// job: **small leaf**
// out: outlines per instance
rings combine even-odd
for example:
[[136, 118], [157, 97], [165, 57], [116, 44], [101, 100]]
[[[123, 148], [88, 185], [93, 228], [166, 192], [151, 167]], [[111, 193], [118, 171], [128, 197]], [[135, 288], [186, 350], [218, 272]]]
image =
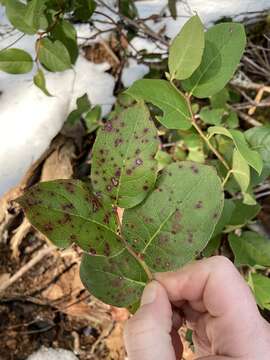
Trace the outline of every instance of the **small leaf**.
[[232, 169], [235, 179], [239, 185], [241, 189], [242, 193], [245, 193], [248, 189], [250, 181], [250, 169], [248, 164], [244, 158], [242, 156], [239, 151], [235, 149], [233, 153], [233, 164]]
[[52, 96], [48, 91], [46, 87], [46, 80], [43, 72], [40, 68], [36, 74], [33, 79], [34, 83], [45, 95], [50, 97]]
[[169, 165], [157, 181], [156, 188], [146, 199], [143, 203], [131, 209], [125, 210], [123, 218], [123, 233], [127, 241], [132, 247], [145, 261], [151, 271], [160, 271], [173, 270], [178, 268], [198, 255], [205, 247], [211, 236], [222, 211], [223, 203], [223, 193], [220, 180], [213, 167], [186, 161]]
[[270, 128], [268, 127], [253, 127], [245, 132], [245, 136], [249, 144], [251, 145], [252, 149], [256, 150], [261, 156], [263, 160], [265, 166], [270, 168]]
[[239, 236], [232, 233], [229, 236], [229, 240], [230, 246], [234, 254], [235, 258], [235, 264], [238, 266], [242, 266], [247, 265], [252, 267], [256, 265], [266, 266], [270, 266], [270, 240], [262, 236], [255, 232], [249, 231], [245, 231]]
[[147, 108], [144, 104], [140, 103], [122, 112], [119, 116], [108, 122], [99, 130], [93, 149], [93, 154], [91, 178], [96, 191], [106, 194], [110, 197], [114, 205], [125, 208], [134, 206], [141, 202], [146, 196], [148, 191], [152, 189], [156, 180], [157, 172], [157, 163], [155, 157], [159, 144], [157, 133], [154, 123], [150, 119], [150, 115]]
[[156, 161], [157, 159], [158, 165], [158, 169], [159, 171], [163, 169], [172, 162], [172, 158], [167, 152], [160, 150], [159, 149], [155, 157]]
[[169, 53], [169, 57], [168, 62], [171, 79], [176, 79], [181, 80], [189, 78], [196, 69], [201, 63], [204, 47], [204, 30], [203, 25], [199, 17], [197, 15], [190, 18], [185, 24], [178, 35], [174, 39], [170, 48]]
[[8, 0], [5, 5], [6, 5], [6, 14], [11, 24], [17, 29], [22, 32], [26, 34], [33, 35], [36, 33], [36, 28], [29, 25], [26, 21], [26, 5], [17, 0]]
[[77, 98], [76, 102], [77, 108], [70, 113], [66, 121], [69, 125], [73, 125], [80, 119], [82, 115], [90, 110], [91, 106], [87, 93], [86, 93], [80, 97]]
[[205, 48], [200, 66], [196, 70], [189, 79], [183, 81], [182, 84], [185, 90], [199, 98], [203, 98], [211, 96], [220, 91], [232, 77], [238, 65], [245, 48], [246, 42], [245, 30], [243, 25], [236, 23], [220, 23], [210, 28], [205, 35]]
[[218, 126], [208, 127], [208, 132], [211, 134], [218, 134], [226, 136], [232, 139], [237, 149], [242, 156], [250, 166], [254, 168], [257, 172], [259, 174], [261, 173], [263, 165], [262, 159], [260, 155], [257, 151], [253, 150], [251, 150], [247, 142], [243, 133], [238, 130], [232, 129], [227, 129], [223, 127]]
[[49, 70], [55, 72], [64, 71], [72, 67], [70, 57], [68, 51], [64, 45], [58, 39], [54, 42], [47, 38], [43, 38], [40, 42], [39, 61]]
[[226, 107], [226, 103], [228, 102], [230, 98], [229, 93], [227, 89], [228, 88], [224, 88], [217, 93], [216, 93], [210, 97], [210, 103], [212, 108], [224, 108]]
[[193, 133], [185, 135], [183, 139], [183, 140], [188, 149], [188, 155], [187, 160], [194, 161], [201, 163], [204, 163], [205, 159], [205, 155], [203, 149], [203, 143], [201, 137], [197, 134]]
[[118, 3], [120, 13], [132, 19], [137, 15], [137, 10], [133, 0], [119, 0]]
[[224, 122], [225, 122], [226, 126], [231, 129], [237, 128], [239, 125], [239, 121], [238, 117], [236, 113], [232, 111], [230, 111]]
[[252, 273], [254, 274], [250, 274], [250, 277], [249, 282], [251, 286], [255, 296], [257, 304], [258, 304], [261, 309], [266, 309], [270, 310], [270, 279], [267, 277], [257, 273]]
[[228, 223], [231, 227], [241, 227], [245, 225], [251, 220], [256, 217], [256, 216], [259, 212], [261, 208], [259, 204], [258, 204], [251, 206], [245, 204], [240, 200], [234, 200], [234, 209], [231, 214], [231, 217]]
[[77, 20], [84, 21], [88, 21], [91, 17], [96, 8], [96, 2], [93, 0], [76, 0], [75, 5], [76, 3], [75, 12], [74, 10], [75, 19]]
[[202, 252], [202, 253], [204, 257], [208, 257], [213, 256], [215, 252], [219, 249], [221, 242], [221, 236], [219, 235], [216, 236], [211, 238], [209, 242], [205, 248]]
[[117, 225], [115, 219], [114, 213], [110, 205], [101, 198], [96, 196], [86, 184], [78, 180], [55, 180], [57, 181], [43, 182], [39, 183], [28, 190], [23, 196], [16, 200], [23, 208], [31, 224], [45, 235], [58, 247], [66, 247], [73, 243], [77, 244], [86, 251], [96, 254], [107, 256], [113, 255], [119, 252], [123, 247], [120, 239], [117, 233]]
[[171, 15], [174, 20], [176, 20], [177, 16], [177, 13], [176, 0], [168, 0], [168, 7]]
[[[222, 213], [220, 218], [216, 226], [213, 234], [212, 237], [217, 237], [217, 235], [221, 234], [225, 227], [225, 226], [229, 224], [232, 217], [233, 217], [235, 206], [236, 206], [232, 199], [225, 199], [224, 201], [224, 205]], [[242, 202], [239, 203], [242, 205]]]
[[16, 49], [12, 48], [14, 49], [9, 49], [0, 51], [0, 70], [10, 74], [22, 74], [27, 73], [31, 71], [33, 67], [33, 61], [32, 57], [28, 53], [23, 50], [19, 49]]
[[100, 126], [99, 121], [101, 117], [101, 107], [98, 105], [89, 110], [89, 111], [84, 117], [84, 121], [87, 129], [87, 133], [90, 133], [94, 131]]
[[25, 14], [24, 19], [27, 25], [36, 32], [40, 29], [40, 24], [43, 13], [45, 9], [45, 0], [32, 0], [27, 3], [25, 10]]
[[173, 87], [168, 81], [162, 80], [143, 79], [135, 82], [126, 92], [129, 95], [133, 96], [137, 100], [143, 100], [151, 103], [160, 108], [163, 112], [163, 117], [158, 119], [160, 123], [169, 129], [179, 129], [186, 130], [191, 128], [191, 124], [190, 113], [186, 101]]
[[147, 282], [146, 274], [135, 258], [130, 255], [127, 250], [123, 250], [117, 255], [112, 257], [94, 256], [84, 254], [81, 264], [80, 271], [81, 280], [90, 293], [106, 303], [119, 307], [127, 307], [135, 303], [141, 296], [144, 288]]
[[208, 107], [203, 107], [200, 112], [200, 114], [199, 114], [202, 121], [207, 124], [215, 125], [219, 125], [221, 124], [224, 112], [224, 110], [223, 108], [219, 108], [211, 109]]
[[76, 64], [75, 63], [78, 57], [79, 52], [77, 42], [77, 33], [75, 28], [72, 23], [66, 20], [62, 19], [52, 28], [51, 35], [53, 39], [54, 40], [58, 40], [62, 42], [68, 51], [72, 64]]

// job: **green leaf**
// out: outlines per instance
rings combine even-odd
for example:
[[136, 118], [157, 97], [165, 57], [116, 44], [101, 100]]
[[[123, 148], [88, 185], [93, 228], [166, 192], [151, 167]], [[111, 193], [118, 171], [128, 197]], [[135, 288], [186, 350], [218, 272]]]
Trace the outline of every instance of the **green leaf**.
[[205, 155], [203, 151], [203, 143], [201, 137], [197, 134], [193, 133], [185, 135], [183, 139], [183, 140], [188, 149], [188, 155], [187, 160], [194, 161], [201, 163], [204, 163], [205, 159]]
[[205, 35], [205, 48], [200, 66], [197, 69], [190, 78], [182, 82], [184, 89], [199, 98], [203, 98], [211, 96], [220, 91], [232, 77], [238, 65], [245, 48], [246, 42], [245, 30], [243, 25], [235, 23], [220, 23], [210, 28]]
[[150, 118], [149, 112], [147, 108], [144, 104], [140, 103], [122, 112], [119, 116], [108, 122], [99, 130], [93, 149], [93, 156], [91, 177], [95, 190], [102, 193], [107, 194], [115, 205], [125, 208], [134, 206], [141, 202], [146, 196], [148, 191], [152, 189], [156, 180], [157, 172], [157, 163], [155, 157], [159, 144], [156, 128]]
[[19, 49], [16, 49], [12, 48], [14, 49], [9, 49], [0, 51], [0, 70], [10, 74], [22, 74], [27, 73], [31, 71], [33, 67], [33, 61], [32, 57], [28, 53], [23, 50]]
[[232, 169], [234, 177], [241, 189], [242, 193], [245, 193], [248, 189], [250, 181], [250, 169], [248, 164], [244, 158], [242, 156], [239, 151], [235, 149], [233, 153], [233, 162]]
[[34, 83], [45, 95], [50, 97], [52, 96], [48, 91], [46, 87], [46, 80], [43, 71], [40, 69], [39, 69], [33, 79]]
[[76, 61], [79, 53], [77, 42], [77, 33], [75, 28], [72, 23], [66, 20], [62, 19], [52, 28], [51, 35], [53, 39], [54, 40], [58, 40], [62, 42], [68, 51], [72, 64], [75, 64]]
[[231, 110], [225, 120], [225, 124], [228, 128], [233, 129], [238, 127], [239, 125], [239, 121], [238, 117], [236, 113], [232, 111]]
[[132, 209], [124, 210], [122, 230], [126, 240], [147, 264], [151, 271], [163, 271], [176, 269], [191, 260], [203, 250], [210, 238], [221, 213], [223, 205], [223, 193], [220, 180], [213, 167], [186, 161], [169, 165], [159, 178], [156, 185], [156, 189], [148, 196], [144, 202]]
[[229, 236], [229, 240], [230, 246], [234, 254], [235, 258], [235, 265], [240, 266], [247, 265], [252, 267], [256, 265], [266, 266], [270, 266], [270, 240], [262, 236], [255, 232], [249, 231], [245, 231], [239, 236], [232, 233]]
[[24, 4], [17, 0], [9, 0], [7, 1], [6, 2], [6, 15], [13, 26], [20, 31], [26, 34], [33, 35], [36, 33], [36, 28], [28, 24], [26, 20], [26, 14], [27, 8]]
[[146, 274], [135, 258], [130, 255], [127, 250], [123, 250], [117, 255], [112, 257], [94, 256], [86, 254], [83, 256], [80, 269], [80, 273], [81, 279], [86, 288], [96, 297], [109, 304], [117, 306], [126, 307], [135, 303], [141, 296], [144, 288], [147, 282]]
[[176, 0], [168, 0], [168, 7], [171, 15], [174, 20], [176, 20], [177, 16], [177, 13]]
[[156, 161], [157, 159], [158, 165], [158, 169], [159, 171], [163, 169], [172, 162], [172, 158], [167, 152], [160, 150], [159, 149], [155, 157]]
[[93, 0], [75, 0], [75, 8], [74, 15], [76, 20], [84, 21], [88, 21], [91, 17], [96, 8], [96, 2]]
[[[234, 210], [236, 205], [235, 204], [232, 199], [225, 199], [224, 201], [224, 205], [222, 213], [220, 218], [217, 224], [216, 225], [214, 232], [212, 236], [213, 238], [222, 233], [226, 225], [229, 224], [230, 221], [233, 216]], [[242, 202], [239, 203], [242, 205]]]
[[40, 42], [39, 60], [47, 69], [53, 72], [64, 71], [72, 67], [71, 60], [67, 49], [58, 39], [54, 42], [47, 38], [43, 38]]
[[221, 236], [219, 235], [216, 236], [211, 238], [209, 242], [205, 248], [202, 252], [202, 253], [204, 257], [208, 257], [213, 256], [215, 252], [219, 249], [221, 242]]
[[91, 104], [88, 97], [87, 93], [86, 93], [80, 97], [77, 98], [76, 102], [77, 108], [70, 113], [66, 121], [68, 124], [73, 125], [74, 125], [76, 121], [80, 120], [81, 116], [85, 113], [89, 111], [91, 108]]
[[261, 309], [266, 309], [270, 310], [270, 280], [269, 278], [258, 273], [251, 273], [250, 276], [249, 282], [251, 286], [255, 296], [257, 303]]
[[226, 107], [226, 103], [228, 102], [230, 98], [229, 93], [227, 89], [228, 88], [223, 88], [223, 89], [218, 92], [219, 93], [213, 94], [210, 98], [210, 103], [212, 108], [224, 108]]
[[211, 134], [218, 134], [223, 135], [232, 139], [237, 149], [242, 156], [250, 166], [254, 168], [257, 172], [259, 174], [261, 173], [263, 165], [262, 159], [260, 155], [257, 151], [250, 149], [250, 148], [247, 142], [243, 133], [238, 130], [232, 129], [227, 129], [223, 127], [218, 126], [208, 127], [208, 132]]
[[163, 112], [163, 117], [158, 119], [161, 124], [170, 129], [177, 129], [186, 130], [191, 128], [191, 124], [190, 113], [186, 101], [174, 88], [168, 81], [162, 80], [143, 79], [135, 82], [126, 92], [129, 95], [133, 96], [137, 101], [142, 100], [149, 102], [160, 108]]
[[119, 12], [124, 15], [132, 19], [137, 15], [137, 10], [133, 0], [120, 0], [118, 1], [119, 7]]
[[244, 204], [241, 200], [234, 200], [234, 209], [232, 212], [231, 217], [228, 223], [231, 227], [241, 227], [245, 225], [251, 220], [256, 217], [256, 216], [259, 212], [261, 208], [259, 204], [257, 204], [252, 206]]
[[24, 19], [27, 25], [36, 32], [40, 29], [40, 24], [43, 13], [46, 7], [45, 6], [45, 0], [32, 0], [28, 2], [26, 6]]
[[84, 121], [87, 129], [87, 133], [90, 133], [94, 131], [100, 126], [99, 121], [101, 117], [101, 107], [98, 105], [94, 107], [84, 116]]
[[197, 69], [201, 62], [204, 48], [204, 30], [203, 25], [199, 17], [195, 15], [188, 20], [183, 27], [178, 35], [174, 39], [171, 46], [170, 45], [168, 64], [171, 77], [172, 80], [175, 79], [181, 80], [189, 78], [196, 69]]
[[208, 107], [203, 107], [200, 112], [199, 114], [202, 121], [207, 124], [215, 125], [219, 125], [221, 124], [224, 112], [224, 110], [223, 108], [219, 108], [211, 109]]
[[57, 181], [42, 182], [29, 189], [23, 196], [16, 200], [23, 208], [31, 224], [45, 235], [58, 247], [66, 247], [73, 243], [77, 244], [86, 251], [96, 254], [107, 256], [116, 254], [123, 248], [122, 244], [117, 233], [117, 227], [113, 210], [111, 206], [100, 197], [97, 197], [86, 184], [78, 180], [55, 180]]
[[270, 128], [268, 127], [253, 127], [245, 132], [245, 136], [249, 144], [251, 145], [252, 149], [256, 150], [261, 156], [263, 160], [265, 166], [270, 168]]

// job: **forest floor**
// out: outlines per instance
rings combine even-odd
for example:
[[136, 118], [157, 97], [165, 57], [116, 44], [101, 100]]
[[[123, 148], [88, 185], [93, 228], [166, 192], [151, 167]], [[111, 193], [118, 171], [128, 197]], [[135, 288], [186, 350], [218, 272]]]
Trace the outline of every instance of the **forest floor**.
[[[53, 140], [49, 149], [30, 169], [20, 184], [0, 199], [0, 259], [0, 316], [1, 360], [23, 360], [42, 346], [67, 349], [73, 351], [80, 360], [93, 359], [124, 360], [126, 356], [122, 339], [123, 326], [129, 315], [128, 311], [103, 304], [88, 293], [84, 288], [79, 278], [80, 250], [74, 246], [66, 250], [59, 250], [53, 247], [39, 234], [33, 229], [25, 218], [21, 210], [12, 200], [21, 194], [23, 190], [39, 181], [51, 180], [59, 178], [81, 178], [89, 175], [91, 159], [91, 150], [94, 140], [94, 134], [87, 135], [83, 125], [79, 122], [71, 131], [65, 125], [60, 134]], [[259, 64], [257, 54], [260, 44], [265, 41], [263, 32], [251, 37], [245, 60], [244, 68], [254, 83], [270, 82], [270, 64]], [[85, 49], [87, 59], [98, 63], [107, 60], [111, 65], [111, 73], [114, 75], [121, 71], [120, 65], [115, 63], [114, 55], [117, 51], [112, 41], [107, 48], [98, 44], [91, 48]], [[246, 113], [251, 105], [247, 96], [256, 96], [256, 89], [252, 93], [242, 88], [241, 106], [242, 125], [245, 129], [253, 118]], [[259, 218], [266, 227], [270, 225], [270, 197], [266, 196], [261, 202], [263, 206]], [[263, 107], [256, 112], [256, 118], [270, 115], [269, 108]], [[195, 359], [186, 341], [185, 360]], [[119, 83], [116, 83], [116, 92], [120, 91]], [[270, 51], [270, 39], [268, 39], [268, 51]]]

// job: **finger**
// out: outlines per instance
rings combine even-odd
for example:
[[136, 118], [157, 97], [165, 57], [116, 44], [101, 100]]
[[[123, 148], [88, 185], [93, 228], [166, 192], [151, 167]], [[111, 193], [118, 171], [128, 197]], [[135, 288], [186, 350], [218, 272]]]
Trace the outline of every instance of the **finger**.
[[[186, 300], [192, 308], [195, 303], [197, 309], [203, 310], [210, 315], [208, 320], [204, 327], [210, 343], [214, 345], [213, 353], [218, 353], [237, 357], [246, 353], [251, 354], [255, 351], [254, 342], [254, 333], [259, 334], [256, 342], [262, 344], [265, 338], [262, 323], [262, 319], [257, 308], [256, 303], [249, 288], [242, 277], [231, 262], [226, 257], [213, 257], [188, 265], [178, 272], [170, 273], [156, 274], [156, 278], [166, 289], [170, 300], [174, 302], [179, 301]], [[204, 333], [201, 330], [200, 335]]]
[[211, 258], [193, 263], [176, 272], [162, 273], [155, 274], [155, 278], [164, 286], [168, 293], [169, 299], [174, 302], [185, 300], [191, 305], [196, 304], [195, 310], [199, 310], [202, 312], [208, 311], [212, 316], [219, 316], [231, 310], [232, 305], [243, 313], [245, 310], [258, 312], [255, 302], [250, 290], [241, 276], [231, 262], [226, 258], [221, 256], [217, 256]]
[[196, 359], [198, 360], [232, 360], [232, 358], [231, 357], [221, 356], [208, 356], [206, 357], [202, 357]]
[[154, 360], [158, 359], [175, 360], [175, 353], [171, 338], [172, 324], [172, 309], [165, 289], [158, 282], [154, 281], [145, 287], [141, 302], [141, 307], [133, 317], [126, 324], [124, 332], [124, 338], [129, 360]]

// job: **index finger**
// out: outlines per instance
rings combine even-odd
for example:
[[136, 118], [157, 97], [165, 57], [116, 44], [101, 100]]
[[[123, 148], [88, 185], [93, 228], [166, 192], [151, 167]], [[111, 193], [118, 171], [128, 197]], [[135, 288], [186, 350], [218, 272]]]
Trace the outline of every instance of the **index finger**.
[[222, 256], [216, 256], [208, 259], [195, 262], [186, 266], [180, 270], [175, 272], [159, 273], [155, 274], [155, 279], [161, 283], [167, 291], [169, 298], [171, 302], [188, 301], [190, 304], [195, 303], [200, 304], [200, 308], [216, 318], [227, 313], [232, 309], [241, 313], [258, 312], [257, 306], [249, 288], [242, 277], [232, 263], [226, 258]]

